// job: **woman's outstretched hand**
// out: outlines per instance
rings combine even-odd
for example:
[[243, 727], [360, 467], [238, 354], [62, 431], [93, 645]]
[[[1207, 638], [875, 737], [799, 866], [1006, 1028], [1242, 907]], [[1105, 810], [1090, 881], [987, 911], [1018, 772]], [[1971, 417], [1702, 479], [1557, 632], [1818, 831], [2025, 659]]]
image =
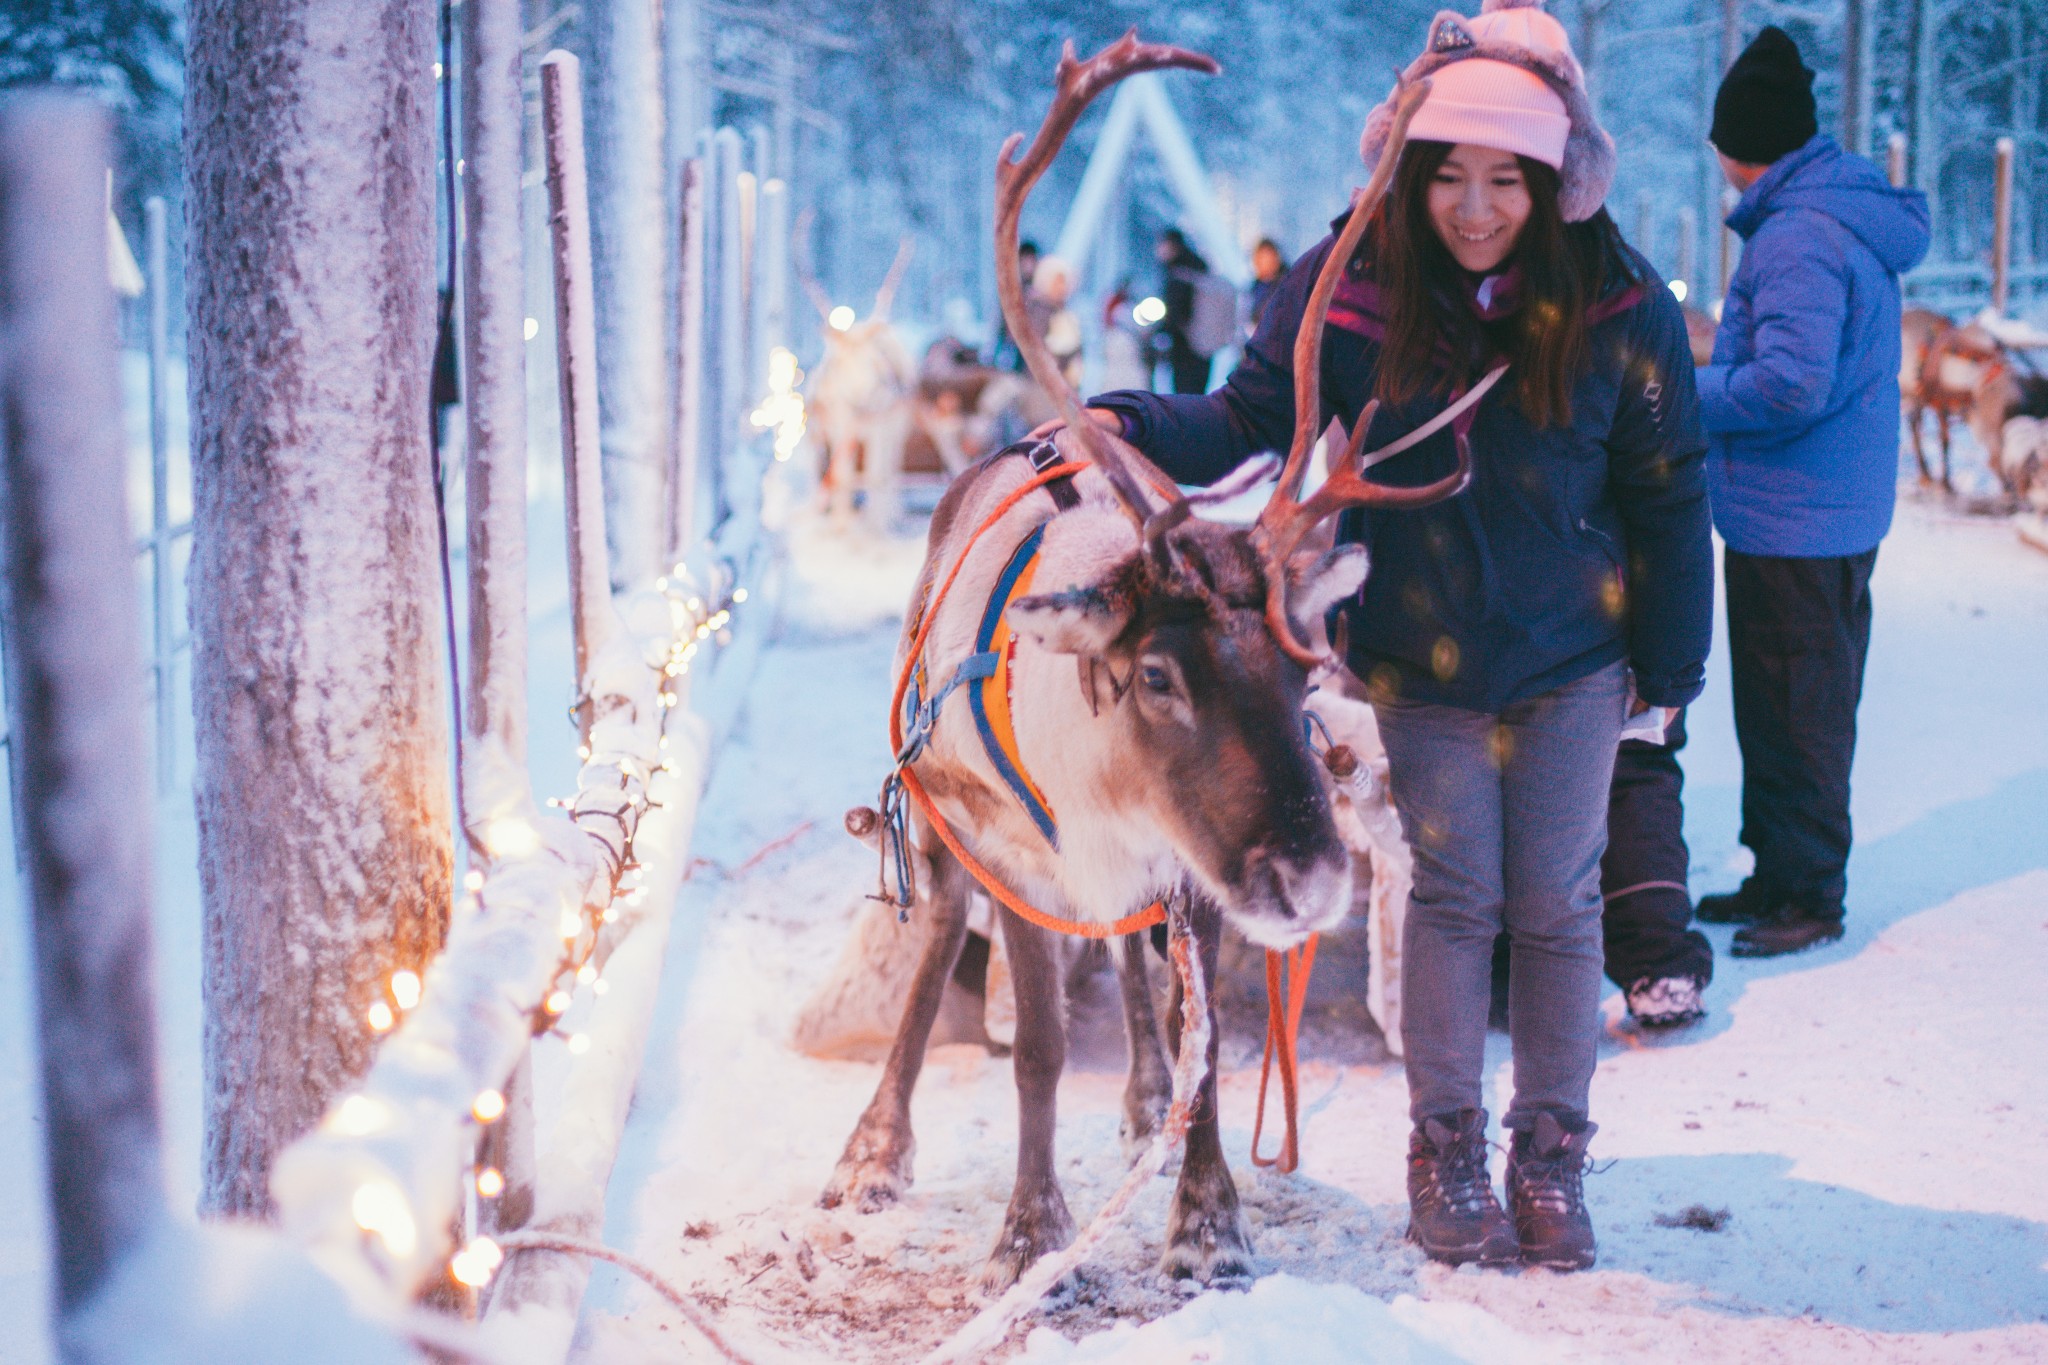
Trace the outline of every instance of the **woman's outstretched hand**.
[[[1114, 435], [1121, 435], [1123, 430], [1122, 418], [1111, 410], [1096, 408], [1086, 408], [1083, 413], [1098, 426]], [[1063, 419], [1055, 418], [1041, 424], [1028, 434], [1028, 439], [1036, 441], [1046, 439], [1064, 428], [1066, 424]]]

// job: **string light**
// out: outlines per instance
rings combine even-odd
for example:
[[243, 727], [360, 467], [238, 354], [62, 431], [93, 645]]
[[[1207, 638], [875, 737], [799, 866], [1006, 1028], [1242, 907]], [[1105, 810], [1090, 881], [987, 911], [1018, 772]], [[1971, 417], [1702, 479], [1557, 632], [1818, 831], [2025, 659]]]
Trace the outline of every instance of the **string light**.
[[399, 969], [393, 973], [390, 982], [390, 992], [399, 1009], [408, 1011], [416, 1007], [421, 997], [421, 981], [418, 975], [409, 969]]
[[371, 1136], [388, 1128], [393, 1117], [388, 1105], [362, 1094], [353, 1094], [344, 1099], [327, 1125], [329, 1130], [342, 1136], [357, 1137]]
[[473, 869], [465, 874], [463, 883], [466, 890], [473, 893], [482, 891], [485, 881], [484, 872]]
[[506, 1108], [506, 1101], [502, 1092], [496, 1089], [486, 1089], [478, 1094], [472, 1106], [472, 1114], [479, 1122], [488, 1124], [503, 1116]]
[[597, 979], [597, 969], [594, 964], [586, 961], [576, 972], [576, 979], [581, 984], [589, 984]]
[[570, 1036], [567, 1042], [568, 1049], [572, 1054], [581, 1055], [587, 1052], [590, 1046], [590, 1039], [586, 1034], [578, 1033]]
[[481, 1236], [471, 1240], [449, 1260], [450, 1276], [467, 1287], [480, 1288], [488, 1283], [504, 1259], [502, 1249], [490, 1238]]
[[559, 1016], [567, 1011], [572, 1003], [572, 998], [568, 992], [558, 989], [549, 994], [544, 1003], [544, 1007], [548, 1013]]
[[478, 1171], [475, 1178], [475, 1187], [479, 1195], [485, 1198], [495, 1198], [501, 1194], [505, 1187], [505, 1181], [501, 1172], [495, 1167], [485, 1166]]
[[486, 826], [484, 841], [493, 859], [517, 859], [529, 857], [538, 852], [542, 846], [540, 833], [531, 822], [520, 816], [512, 815], [494, 818]]
[[368, 1025], [375, 1032], [381, 1034], [390, 1030], [396, 1022], [395, 1015], [390, 1004], [380, 999], [371, 1003], [366, 1013]]
[[351, 1213], [359, 1228], [380, 1237], [389, 1253], [402, 1260], [411, 1257], [417, 1246], [417, 1227], [404, 1194], [393, 1184], [382, 1180], [369, 1182], [357, 1188], [351, 1200]]
[[771, 349], [769, 359], [768, 392], [760, 404], [750, 415], [750, 422], [756, 429], [773, 431], [773, 454], [776, 461], [788, 461], [801, 445], [806, 429], [805, 403], [800, 388], [804, 373], [798, 368], [795, 355], [784, 347]]

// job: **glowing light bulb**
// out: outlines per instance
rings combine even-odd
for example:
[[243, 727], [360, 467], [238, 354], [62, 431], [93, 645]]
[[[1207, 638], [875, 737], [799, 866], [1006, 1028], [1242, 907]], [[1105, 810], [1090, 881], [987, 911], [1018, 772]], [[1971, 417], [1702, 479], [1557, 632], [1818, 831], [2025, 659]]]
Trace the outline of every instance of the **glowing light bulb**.
[[476, 1237], [449, 1259], [449, 1274], [460, 1283], [473, 1288], [480, 1288], [488, 1283], [503, 1260], [503, 1250], [489, 1237]]
[[1166, 315], [1166, 306], [1162, 299], [1152, 295], [1140, 301], [1133, 307], [1132, 314], [1134, 322], [1141, 326], [1151, 326], [1163, 320]]
[[854, 323], [856, 316], [853, 309], [845, 305], [840, 305], [833, 308], [828, 316], [828, 323], [836, 331], [848, 331]]
[[391, 1118], [391, 1112], [387, 1105], [369, 1097], [358, 1094], [347, 1097], [338, 1107], [328, 1125], [329, 1130], [340, 1135], [354, 1137], [369, 1136], [388, 1128]]
[[395, 1024], [395, 1014], [388, 1003], [380, 999], [371, 1003], [366, 1013], [367, 1021], [373, 1031], [380, 1034], [389, 1031]]
[[742, 587], [735, 589], [732, 595], [732, 600], [736, 603], [744, 603], [748, 598], [748, 592], [746, 588]]
[[577, 969], [576, 978], [580, 984], [589, 984], [597, 978], [597, 970], [592, 963], [587, 962]]
[[540, 833], [529, 820], [517, 815], [495, 817], [488, 822], [484, 834], [484, 841], [493, 858], [505, 858], [518, 859], [532, 856], [541, 849]]
[[568, 1049], [572, 1054], [581, 1055], [587, 1052], [590, 1046], [590, 1041], [587, 1035], [579, 1033], [570, 1036], [567, 1042]]
[[524, 319], [523, 334], [525, 340], [530, 342], [536, 338], [540, 330], [540, 324], [538, 318], [528, 317]]
[[471, 870], [464, 875], [464, 888], [471, 892], [481, 891], [485, 883], [485, 877], [483, 872], [479, 870]]
[[505, 1181], [501, 1172], [494, 1167], [487, 1166], [478, 1171], [475, 1181], [475, 1186], [478, 1194], [486, 1198], [494, 1198], [501, 1194], [505, 1187]]
[[1683, 304], [1688, 294], [1688, 286], [1685, 280], [1674, 280], [1669, 282], [1669, 288], [1675, 299]]
[[568, 992], [559, 989], [549, 994], [544, 1003], [544, 1007], [548, 1013], [559, 1016], [568, 1010], [572, 1002], [572, 998]]
[[571, 911], [563, 914], [558, 926], [561, 937], [566, 940], [573, 940], [582, 932], [583, 924], [583, 919], [580, 913]]
[[421, 981], [418, 975], [409, 969], [401, 969], [394, 972], [390, 981], [391, 994], [400, 1009], [409, 1011], [417, 1006], [421, 997]]
[[600, 996], [607, 994], [610, 988], [609, 981], [601, 977], [590, 983], [593, 994]]
[[379, 1237], [392, 1255], [401, 1259], [410, 1258], [417, 1246], [417, 1227], [405, 1196], [396, 1186], [384, 1181], [373, 1181], [358, 1187], [351, 1199], [351, 1214], [360, 1228]]
[[480, 1123], [491, 1123], [503, 1116], [506, 1108], [505, 1098], [501, 1091], [494, 1089], [488, 1089], [479, 1093], [472, 1105], [472, 1114]]

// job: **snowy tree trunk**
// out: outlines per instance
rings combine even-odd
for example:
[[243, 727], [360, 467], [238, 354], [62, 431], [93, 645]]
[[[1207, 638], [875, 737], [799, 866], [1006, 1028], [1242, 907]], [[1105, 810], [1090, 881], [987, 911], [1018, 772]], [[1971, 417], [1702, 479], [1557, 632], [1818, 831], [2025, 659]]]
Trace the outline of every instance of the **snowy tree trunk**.
[[0, 121], [0, 340], [6, 355], [4, 413], [7, 701], [19, 855], [33, 916], [45, 1136], [59, 1308], [73, 1311], [99, 1290], [115, 1260], [141, 1243], [162, 1208], [150, 927], [150, 816], [135, 589], [125, 495], [125, 445], [115, 355], [114, 303], [107, 283], [103, 171], [109, 151], [106, 115], [90, 100], [44, 95], [13, 98]]
[[1875, 24], [1871, 0], [1845, 0], [1843, 28], [1842, 111], [1842, 146], [1852, 152], [1867, 155], [1872, 103], [1873, 32]]
[[1940, 220], [1939, 189], [1941, 154], [1938, 138], [1937, 112], [1940, 57], [1937, 39], [1944, 11], [1943, 0], [1911, 0], [1912, 65], [1911, 70], [1911, 149], [1914, 184], [1928, 195], [1930, 214], [1938, 229]]
[[676, 414], [672, 436], [668, 552], [672, 560], [679, 560], [698, 542], [696, 500], [704, 426], [706, 269], [707, 265], [705, 167], [702, 158], [685, 159], [678, 171], [680, 211]]
[[396, 967], [423, 971], [445, 936], [451, 883], [450, 811], [437, 634], [441, 625], [427, 421], [435, 304], [432, 169], [434, 7], [426, 0], [363, 7], [352, 0], [194, 0], [188, 11], [186, 142], [190, 392], [195, 513], [191, 582], [199, 835], [205, 935], [205, 1210], [218, 1215], [268, 1214], [271, 1160], [369, 1066], [375, 1046], [365, 1015]]
[[665, 203], [661, 24], [659, 0], [595, 0], [584, 7], [592, 26], [592, 72], [586, 83], [592, 212], [605, 517], [614, 588], [638, 585], [659, 574], [664, 535], [669, 403], [666, 312], [669, 290]]

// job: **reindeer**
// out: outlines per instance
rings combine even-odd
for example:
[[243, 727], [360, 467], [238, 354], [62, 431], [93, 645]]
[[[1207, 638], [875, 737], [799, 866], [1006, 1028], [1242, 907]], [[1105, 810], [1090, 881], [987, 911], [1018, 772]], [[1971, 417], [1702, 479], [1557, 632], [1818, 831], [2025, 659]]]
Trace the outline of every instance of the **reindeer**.
[[913, 249], [911, 239], [904, 238], [867, 317], [838, 326], [830, 297], [810, 272], [805, 246], [811, 217], [807, 210], [797, 225], [792, 259], [798, 279], [820, 315], [825, 352], [805, 395], [808, 427], [827, 456], [824, 477], [828, 513], [842, 527], [853, 518], [856, 485], [864, 485], [871, 514], [886, 515], [901, 467], [903, 445], [909, 429], [914, 378], [911, 362], [889, 322], [890, 308]]
[[[1351, 864], [1302, 723], [1309, 673], [1330, 658], [1301, 641], [1301, 628], [1359, 589], [1367, 566], [1358, 546], [1324, 552], [1313, 534], [1346, 507], [1420, 507], [1460, 493], [1471, 476], [1471, 454], [1461, 435], [1454, 473], [1421, 488], [1384, 487], [1363, 478], [1362, 449], [1375, 409], [1362, 413], [1329, 480], [1305, 502], [1299, 495], [1321, 423], [1321, 344], [1330, 295], [1386, 189], [1426, 81], [1405, 86], [1387, 155], [1360, 197], [1313, 291], [1294, 355], [1297, 425], [1275, 492], [1252, 528], [1212, 522], [1136, 450], [1093, 424], [1026, 316], [1015, 252], [1023, 203], [1089, 102], [1128, 74], [1163, 68], [1217, 71], [1208, 56], [1138, 41], [1134, 31], [1083, 64], [1066, 44], [1051, 110], [1020, 162], [1014, 135], [998, 156], [995, 258], [1003, 313], [1032, 373], [1066, 421], [1051, 451], [1023, 444], [990, 456], [954, 481], [934, 512], [927, 555], [896, 661], [900, 677], [922, 679], [897, 777], [912, 796], [904, 853], [925, 869], [914, 912], [929, 919], [926, 943], [879, 1086], [849, 1139], [820, 1203], [871, 1210], [894, 1201], [912, 1180], [910, 1100], [942, 993], [964, 939], [972, 872], [946, 839], [1039, 912], [1104, 927], [1165, 893], [1176, 903], [1176, 934], [1210, 982], [1225, 921], [1257, 945], [1286, 948], [1339, 922], [1351, 903]], [[1054, 1117], [1065, 1046], [1059, 976], [1049, 935], [1007, 908], [999, 912], [1015, 988], [1019, 1145], [1015, 1186], [981, 1283], [998, 1293], [1042, 1254], [1066, 1245], [1075, 1230], [1054, 1170]], [[1212, 1009], [1209, 1048], [1166, 1229], [1162, 1270], [1203, 1281], [1250, 1274], [1250, 1246], [1219, 1139]], [[1048, 833], [960, 705], [939, 710], [976, 655], [1007, 661], [1006, 709], [1026, 787], [1058, 827]], [[1126, 1019], [1134, 1060], [1124, 1108], [1127, 1128], [1149, 1123], [1167, 1077], [1130, 938], [1124, 939]], [[1002, 608], [998, 585], [1027, 571], [1030, 587]], [[1168, 1040], [1178, 1050], [1182, 984], [1174, 981]], [[874, 829], [875, 813], [849, 812], [850, 830]], [[1083, 467], [1036, 488], [1035, 481], [1083, 461]]]

